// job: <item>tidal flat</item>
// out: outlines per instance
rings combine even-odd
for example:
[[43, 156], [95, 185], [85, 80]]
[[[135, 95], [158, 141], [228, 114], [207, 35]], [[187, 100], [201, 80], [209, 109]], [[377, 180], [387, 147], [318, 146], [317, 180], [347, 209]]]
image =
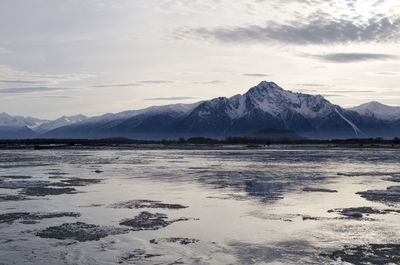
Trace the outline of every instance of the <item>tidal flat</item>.
[[110, 148], [42, 149], [38, 150], [20, 149], [0, 149], [0, 264], [395, 264], [400, 263], [400, 171], [400, 150], [396, 148], [350, 148], [311, 146], [280, 146], [268, 147], [227, 146], [192, 148], [169, 148], [153, 146], [149, 148]]

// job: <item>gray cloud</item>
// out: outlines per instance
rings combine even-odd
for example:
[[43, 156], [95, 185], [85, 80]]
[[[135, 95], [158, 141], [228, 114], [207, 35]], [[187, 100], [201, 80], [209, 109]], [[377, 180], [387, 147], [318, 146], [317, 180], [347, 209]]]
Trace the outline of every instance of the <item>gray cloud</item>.
[[252, 73], [247, 73], [243, 74], [243, 76], [254, 77], [267, 77], [271, 75], [267, 74], [253, 73]]
[[48, 92], [61, 91], [70, 89], [72, 88], [62, 88], [44, 87], [21, 87], [19, 88], [12, 88], [0, 89], [0, 93], [15, 94], [31, 93], [40, 92]]
[[396, 76], [400, 74], [400, 72], [378, 72], [374, 74], [377, 74], [375, 75], [388, 76]]
[[303, 21], [292, 21], [286, 24], [278, 24], [274, 22], [268, 22], [266, 26], [252, 25], [240, 27], [225, 27], [212, 29], [204, 28], [198, 28], [189, 30], [184, 33], [199, 36], [202, 38], [213, 39], [224, 42], [242, 43], [255, 42], [275, 42], [302, 45], [309, 44], [337, 44], [353, 42], [387, 42], [398, 41], [400, 38], [400, 18], [393, 19], [385, 18], [377, 18], [370, 19], [367, 23], [361, 24], [354, 20], [332, 18], [327, 14], [321, 12], [313, 15]]
[[141, 84], [137, 83], [121, 83], [117, 84], [113, 84], [101, 85], [95, 85], [91, 87], [103, 88], [120, 87], [126, 87], [141, 86]]
[[26, 80], [0, 80], [0, 83], [13, 84], [38, 84], [43, 83], [42, 81]]
[[139, 81], [140, 83], [145, 84], [167, 84], [174, 83], [173, 81], [165, 80], [147, 80], [143, 81]]
[[321, 96], [326, 97], [345, 97], [343, 95], [335, 94], [321, 94]]
[[145, 81], [140, 81], [129, 83], [121, 83], [113, 84], [95, 85], [91, 87], [103, 88], [120, 87], [134, 87], [141, 86], [145, 84], [167, 84], [174, 83], [173, 81], [165, 80], [143, 80]]
[[312, 55], [311, 57], [321, 60], [326, 61], [338, 63], [360, 62], [364, 61], [377, 60], [383, 60], [394, 59], [398, 58], [397, 56], [389, 54], [371, 53], [329, 53], [331, 54], [319, 55]]
[[351, 93], [349, 94], [356, 93], [372, 93], [377, 91], [371, 90], [335, 90], [333, 91], [329, 91], [327, 92], [336, 93]]
[[326, 86], [322, 84], [312, 83], [305, 83], [301, 84], [296, 84], [300, 86], [311, 87], [317, 87]]
[[199, 99], [196, 97], [160, 97], [156, 98], [147, 98], [143, 100], [156, 101], [163, 101], [178, 100], [182, 100], [195, 99]]
[[205, 85], [214, 84], [218, 84], [223, 83], [226, 81], [217, 80], [214, 80], [210, 81], [205, 81], [191, 82], [194, 84]]
[[71, 96], [62, 95], [58, 96], [42, 96], [42, 97], [46, 98], [50, 98], [65, 99], [76, 99], [80, 98], [76, 96]]

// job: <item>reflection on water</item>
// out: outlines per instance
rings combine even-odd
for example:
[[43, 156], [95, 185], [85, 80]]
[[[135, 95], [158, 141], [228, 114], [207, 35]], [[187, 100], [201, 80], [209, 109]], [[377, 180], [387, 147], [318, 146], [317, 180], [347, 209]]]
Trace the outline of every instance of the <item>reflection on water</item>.
[[[341, 260], [362, 264], [382, 255], [390, 255], [394, 259], [386, 261], [397, 263], [400, 254], [395, 252], [400, 244], [400, 195], [381, 191], [397, 191], [396, 182], [400, 175], [400, 151], [392, 149], [368, 149], [352, 150], [315, 147], [289, 147], [282, 146], [272, 149], [236, 149], [230, 148], [215, 150], [144, 149], [130, 150], [0, 150], [0, 264], [261, 264], [339, 264]], [[361, 256], [369, 248], [368, 260]]]

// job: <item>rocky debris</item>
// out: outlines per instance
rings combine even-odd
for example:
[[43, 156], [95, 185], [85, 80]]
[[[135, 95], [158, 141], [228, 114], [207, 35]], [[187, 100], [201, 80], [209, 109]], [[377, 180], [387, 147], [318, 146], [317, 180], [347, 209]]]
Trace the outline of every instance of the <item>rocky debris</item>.
[[377, 177], [381, 176], [396, 175], [400, 174], [400, 172], [356, 172], [342, 173], [340, 172], [336, 174], [340, 176], [342, 176], [354, 177], [355, 176], [377, 176]]
[[64, 175], [69, 175], [69, 173], [59, 172], [49, 172], [46, 174], [51, 175], [47, 178], [52, 179], [58, 179], [63, 178], [66, 176]]
[[148, 230], [157, 230], [167, 226], [175, 222], [182, 221], [187, 221], [190, 219], [186, 218], [181, 218], [172, 220], [168, 220], [167, 214], [157, 213], [141, 212], [139, 215], [131, 219], [126, 219], [122, 221], [118, 224], [131, 227], [131, 230], [135, 231]]
[[390, 181], [395, 182], [400, 182], [400, 176], [396, 176], [398, 175], [394, 176], [392, 176], [386, 180]]
[[104, 206], [104, 204], [96, 203], [92, 203], [94, 204], [84, 205], [78, 206], [81, 207], [100, 207]]
[[364, 215], [360, 212], [356, 211], [344, 211], [342, 214], [342, 215], [353, 218], [362, 218], [363, 216]]
[[358, 192], [359, 195], [364, 198], [371, 201], [377, 201], [387, 203], [400, 203], [400, 186], [391, 186], [384, 190], [368, 190], [364, 192]]
[[19, 219], [23, 219], [25, 217], [29, 215], [29, 213], [21, 212], [13, 212], [15, 213], [11, 213], [1, 214], [0, 217], [0, 223], [6, 223], [11, 224], [15, 221]]
[[[93, 179], [73, 178], [68, 179], [64, 179], [59, 182], [52, 183], [48, 181], [25, 180], [17, 181], [0, 181], [0, 188], [11, 189], [23, 189], [20, 193], [24, 195], [35, 196], [59, 195], [62, 194], [71, 194], [76, 193], [75, 189], [69, 187], [84, 186], [100, 183], [103, 180], [99, 179]], [[54, 187], [62, 187], [60, 188], [52, 188]]]
[[61, 240], [65, 240], [69, 239], [76, 240], [81, 242], [98, 240], [107, 236], [119, 234], [128, 233], [130, 229], [114, 227], [110, 226], [101, 226], [93, 224], [89, 224], [81, 222], [77, 222], [75, 223], [65, 223], [61, 225], [49, 227], [43, 230], [36, 233], [36, 236], [43, 238], [52, 238]]
[[337, 192], [337, 190], [333, 190], [329, 189], [319, 188], [306, 187], [302, 189], [304, 190], [302, 191], [309, 192], [320, 192], [335, 193]]
[[69, 212], [46, 213], [42, 213], [38, 212], [39, 213], [21, 212], [12, 212], [14, 213], [9, 213], [1, 214], [0, 217], [0, 223], [7, 223], [11, 224], [16, 221], [21, 219], [23, 223], [28, 223], [31, 221], [46, 219], [50, 218], [71, 217], [77, 218], [81, 215], [79, 213]]
[[31, 176], [19, 175], [8, 175], [6, 176], [1, 176], [0, 179], [29, 179], [33, 178]]
[[131, 209], [150, 208], [171, 209], [181, 209], [189, 207], [178, 204], [172, 204], [162, 203], [161, 201], [147, 200], [131, 200], [129, 201], [116, 203], [110, 206], [112, 208], [126, 208]]
[[101, 170], [96, 170], [93, 172], [99, 174], [102, 173], [104, 172]]
[[190, 238], [172, 237], [168, 238], [152, 239], [149, 242], [152, 244], [158, 244], [163, 242], [170, 243], [178, 243], [182, 245], [186, 245], [196, 243], [200, 241], [201, 240]]
[[68, 173], [56, 171], [54, 171], [46, 173], [49, 175], [60, 176], [64, 175], [68, 175]]
[[149, 254], [145, 252], [147, 251], [140, 249], [136, 249], [128, 253], [126, 253], [122, 256], [119, 259], [118, 263], [120, 264], [124, 263], [135, 264], [131, 262], [140, 261], [142, 260], [145, 259], [150, 259], [150, 258], [162, 256], [163, 255], [155, 254]]
[[31, 188], [38, 187], [43, 187], [48, 185], [49, 183], [48, 181], [44, 181], [28, 180], [22, 180], [20, 181], [0, 181], [0, 188], [9, 189]]
[[4, 194], [0, 194], [0, 202], [15, 201], [29, 200], [28, 199], [26, 196], [18, 195], [12, 195]]
[[39, 223], [39, 221], [33, 220], [23, 220], [19, 222], [22, 224], [35, 224]]
[[94, 179], [76, 178], [70, 178], [68, 179], [60, 180], [60, 182], [53, 183], [49, 184], [49, 186], [66, 187], [67, 187], [86, 186], [92, 184], [97, 184], [101, 182], [103, 180], [101, 179]]
[[21, 191], [21, 194], [29, 196], [35, 196], [39, 197], [51, 195], [73, 194], [77, 193], [76, 189], [72, 188], [60, 188], [42, 187], [29, 187], [31, 188], [26, 188]]
[[381, 210], [369, 207], [357, 207], [353, 208], [339, 208], [331, 210], [328, 210], [328, 212], [335, 212], [340, 214], [346, 216], [354, 218], [362, 218], [365, 213], [366, 215], [373, 214], [379, 214], [396, 213], [400, 213], [400, 210], [388, 209]]
[[306, 216], [302, 216], [302, 220], [304, 221], [309, 220], [318, 220], [321, 218], [317, 217]]
[[[26, 180], [22, 180], [4, 181], [0, 180], [0, 188], [9, 189], [23, 189], [20, 193], [24, 195], [37, 196], [57, 195], [62, 194], [72, 194], [77, 192], [74, 188], [69, 188], [67, 187], [87, 186], [87, 185], [100, 183], [103, 179], [95, 179], [73, 178], [68, 179], [64, 179], [57, 182], [52, 183], [48, 181]], [[52, 188], [54, 187], [63, 187], [61, 188]]]
[[345, 246], [343, 250], [337, 250], [330, 254], [321, 254], [321, 256], [329, 257], [334, 260], [340, 259], [342, 262], [346, 262], [357, 265], [368, 264], [400, 264], [400, 245], [396, 244], [369, 244], [371, 245], [355, 246]]

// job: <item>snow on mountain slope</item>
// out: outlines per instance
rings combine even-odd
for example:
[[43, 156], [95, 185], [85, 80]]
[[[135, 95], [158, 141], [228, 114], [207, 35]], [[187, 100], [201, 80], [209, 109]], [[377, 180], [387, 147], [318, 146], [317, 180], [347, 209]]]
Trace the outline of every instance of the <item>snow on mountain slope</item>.
[[138, 110], [126, 111], [114, 114], [110, 113], [99, 116], [91, 117], [89, 118], [83, 115], [67, 116], [63, 116], [55, 120], [44, 120], [30, 117], [16, 116], [12, 116], [6, 113], [0, 113], [0, 127], [5, 128], [22, 128], [26, 127], [35, 132], [40, 133], [44, 133], [51, 130], [65, 126], [77, 124], [94, 123], [103, 123], [118, 120], [123, 120], [142, 114], [148, 114], [148, 115], [160, 113], [172, 113], [176, 116], [183, 115], [191, 111], [201, 103], [201, 102], [190, 104], [174, 104], [162, 106], [154, 106], [144, 109]]
[[87, 117], [83, 115], [68, 116], [64, 116], [53, 121], [34, 118], [30, 117], [16, 116], [12, 116], [8, 114], [3, 112], [4, 113], [0, 113], [0, 126], [3, 128], [28, 128], [33, 131], [40, 133], [51, 130], [55, 128], [80, 122], [84, 121]]
[[252, 88], [246, 93], [242, 95], [236, 95], [230, 98], [226, 99], [226, 114], [232, 119], [238, 119], [243, 117], [253, 110], [257, 109], [278, 118], [282, 116], [289, 111], [293, 111], [307, 118], [313, 118], [325, 115], [330, 112], [334, 111], [334, 106], [321, 96], [320, 95], [314, 96], [300, 93], [296, 93], [284, 90], [275, 83], [263, 81], [258, 85]]
[[227, 109], [226, 112], [231, 119], [236, 119], [242, 117], [246, 114], [246, 106], [245, 97], [241, 95], [236, 95], [230, 98], [230, 104], [229, 104]]
[[331, 103], [322, 96], [297, 93], [282, 89], [276, 83], [264, 81], [249, 89], [246, 93], [233, 96], [229, 98], [221, 97], [191, 104], [176, 104], [160, 106], [155, 106], [139, 110], [133, 110], [87, 118], [82, 115], [67, 117], [62, 117], [54, 121], [48, 121], [31, 118], [17, 117], [12, 117], [4, 113], [0, 115], [0, 126], [13, 124], [17, 124], [31, 128], [40, 133], [40, 137], [66, 138], [70, 137], [89, 138], [126, 137], [138, 139], [156, 139], [199, 136], [223, 138], [229, 136], [247, 136], [264, 128], [283, 129], [292, 130], [304, 137], [319, 139], [365, 137], [384, 137], [388, 138], [396, 136], [400, 133], [400, 107], [390, 107], [376, 102], [368, 103], [352, 109], [344, 109]]
[[83, 115], [77, 115], [73, 116], [63, 116], [53, 121], [48, 121], [43, 123], [38, 126], [34, 127], [30, 127], [35, 131], [40, 132], [44, 132], [60, 127], [77, 123], [85, 121], [87, 117]]
[[194, 137], [198, 136], [222, 138], [229, 136], [247, 136], [263, 128], [286, 129], [294, 131], [305, 137], [320, 139], [366, 137], [381, 136], [383, 131], [386, 137], [391, 137], [397, 133], [397, 125], [383, 123], [374, 118], [365, 117], [353, 111], [343, 109], [331, 103], [320, 95], [311, 95], [286, 91], [273, 82], [264, 81], [249, 89], [246, 93], [233, 96], [229, 98], [221, 97], [192, 104], [180, 104], [152, 107], [141, 110], [129, 111], [90, 118], [80, 123], [69, 126], [58, 128], [45, 135], [47, 137], [67, 137], [71, 136], [78, 137], [129, 137], [139, 139], [160, 139], [165, 137], [174, 138], [181, 136], [186, 137]]
[[31, 129], [35, 127], [39, 126], [44, 123], [48, 122], [49, 121], [30, 117], [16, 116], [12, 116], [8, 114], [3, 112], [4, 113], [0, 113], [0, 126], [5, 127], [27, 127]]
[[91, 117], [84, 121], [84, 123], [88, 123], [107, 122], [112, 120], [123, 119], [127, 119], [142, 114], [154, 114], [158, 113], [167, 112], [179, 114], [183, 115], [188, 113], [198, 106], [201, 102], [189, 104], [175, 104], [160, 106], [154, 106], [143, 109], [137, 110], [132, 110], [116, 113], [109, 113], [99, 116]]
[[382, 120], [386, 120], [391, 121], [400, 120], [400, 107], [391, 106], [385, 105], [375, 101], [371, 101], [371, 102], [363, 104], [359, 106], [351, 108], [349, 108], [349, 110], [355, 111], [361, 115], [377, 118]]
[[353, 129], [357, 137], [367, 137], [367, 135], [363, 132], [352, 122], [348, 119], [341, 113], [340, 112], [336, 106], [335, 111], [335, 112], [339, 114], [340, 117], [350, 125]]

